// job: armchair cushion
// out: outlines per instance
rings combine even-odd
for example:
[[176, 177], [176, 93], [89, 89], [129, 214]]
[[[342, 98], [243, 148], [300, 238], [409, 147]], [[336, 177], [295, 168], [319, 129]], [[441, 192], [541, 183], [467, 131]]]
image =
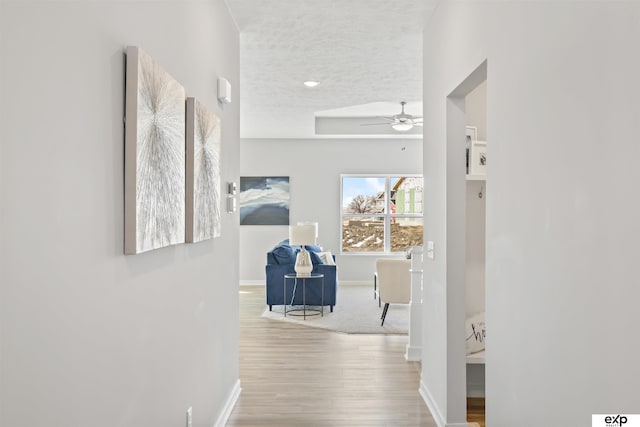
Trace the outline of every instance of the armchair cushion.
[[[318, 252], [309, 251], [310, 257], [313, 265], [324, 264]], [[295, 264], [295, 259], [294, 262]]]
[[291, 264], [291, 263], [295, 264], [297, 252], [294, 248], [288, 245], [280, 244], [271, 251], [275, 260], [277, 264]]
[[401, 303], [405, 304], [410, 302], [411, 294], [411, 274], [410, 276], [411, 261], [406, 259], [397, 259], [383, 258], [376, 260], [376, 271], [381, 300], [386, 303]]

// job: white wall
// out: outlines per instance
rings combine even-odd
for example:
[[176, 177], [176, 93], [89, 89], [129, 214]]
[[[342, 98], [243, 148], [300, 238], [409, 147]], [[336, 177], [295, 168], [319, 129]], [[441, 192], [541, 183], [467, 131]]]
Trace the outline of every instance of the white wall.
[[[290, 176], [290, 221], [319, 221], [319, 233], [318, 244], [336, 254], [340, 281], [363, 281], [372, 282], [376, 256], [358, 255], [340, 255], [340, 174], [380, 174], [391, 173], [422, 174], [422, 150], [421, 139], [393, 140], [329, 139], [299, 140], [243, 139], [241, 149], [241, 176]], [[288, 226], [241, 226], [240, 231], [240, 279], [246, 281], [264, 281], [264, 270], [266, 262], [266, 252], [281, 240], [288, 238]], [[426, 207], [427, 215], [430, 208]]]
[[223, 1], [6, 1], [2, 2], [1, 137], [1, 256], [0, 315], [1, 361], [0, 426], [183, 426], [187, 407], [193, 406], [194, 426], [212, 426], [238, 382], [238, 215], [223, 215], [222, 237], [207, 242], [165, 248], [134, 256], [123, 256], [124, 48], [128, 45], [139, 45], [185, 86], [188, 95], [197, 97], [223, 120], [222, 181], [237, 180], [239, 168], [239, 104], [220, 106], [216, 99], [215, 77], [223, 74], [236, 89], [239, 83], [239, 36]]
[[[3, 206], [3, 201], [5, 200], [4, 193], [3, 179], [4, 175], [3, 170], [4, 144], [5, 146], [4, 137], [4, 120], [2, 114], [0, 114], [0, 225], [4, 215]], [[4, 81], [3, 77], [4, 71], [4, 55], [0, 54], [0, 100], [4, 99]], [[3, 259], [4, 245], [4, 239], [0, 234], [0, 277], [3, 277], [2, 264], [1, 259]], [[4, 0], [0, 0], [0, 23], [3, 22], [4, 6]], [[0, 50], [4, 45], [4, 31], [2, 26], [0, 26]], [[1, 347], [1, 340], [0, 342], [0, 349]], [[0, 413], [1, 411], [1, 405], [0, 407]]]
[[435, 208], [427, 221], [426, 235], [441, 248], [433, 262], [425, 262], [425, 319], [422, 382], [447, 424], [462, 423], [446, 383], [458, 360], [457, 354], [447, 354], [447, 314], [464, 300], [447, 300], [447, 244], [443, 230], [451, 213], [446, 211], [447, 137], [446, 97], [484, 60], [488, 60], [487, 115], [490, 194], [487, 198], [487, 321], [488, 335], [486, 372], [487, 424], [491, 426], [587, 426], [593, 413], [640, 413], [640, 401], [637, 396], [640, 342], [636, 338], [640, 292], [637, 268], [640, 204], [635, 196], [640, 170], [637, 166], [640, 150], [636, 135], [640, 90], [640, 57], [634, 54], [640, 34], [640, 4], [633, 2], [560, 2], [442, 1], [425, 30], [425, 132], [424, 143], [425, 179], [433, 185], [427, 189], [427, 203]]
[[487, 83], [485, 81], [472, 90], [465, 98], [465, 110], [467, 125], [477, 127], [477, 140], [487, 141], [487, 111], [486, 107], [487, 97]]

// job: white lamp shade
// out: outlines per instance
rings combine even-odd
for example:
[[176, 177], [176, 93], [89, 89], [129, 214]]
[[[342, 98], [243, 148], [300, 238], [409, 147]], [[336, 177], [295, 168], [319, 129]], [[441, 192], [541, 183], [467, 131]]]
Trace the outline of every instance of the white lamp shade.
[[315, 237], [314, 244], [317, 240], [318, 236], [318, 222], [311, 222], [308, 221], [304, 222], [297, 222], [297, 225], [300, 226], [313, 226], [315, 230]]
[[316, 240], [317, 232], [317, 223], [305, 223], [289, 227], [289, 245], [302, 245], [315, 244]]

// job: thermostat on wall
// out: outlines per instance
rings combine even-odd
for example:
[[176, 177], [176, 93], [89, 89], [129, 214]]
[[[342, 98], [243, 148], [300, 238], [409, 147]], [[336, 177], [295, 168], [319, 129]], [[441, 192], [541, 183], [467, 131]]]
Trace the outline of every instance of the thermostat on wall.
[[217, 82], [218, 100], [223, 103], [231, 103], [231, 87], [229, 82], [224, 78], [220, 77]]

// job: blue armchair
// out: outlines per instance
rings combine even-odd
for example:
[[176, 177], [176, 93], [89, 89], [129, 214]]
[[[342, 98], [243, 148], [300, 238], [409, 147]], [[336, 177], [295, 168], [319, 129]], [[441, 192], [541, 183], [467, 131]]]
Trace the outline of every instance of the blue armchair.
[[[287, 291], [286, 300], [284, 296], [284, 274], [295, 274], [294, 268], [296, 256], [301, 247], [297, 246], [290, 246], [287, 239], [279, 244], [267, 253], [267, 263], [265, 267], [266, 281], [266, 301], [271, 311], [273, 305], [283, 305], [285, 301], [291, 303], [294, 289], [293, 280], [287, 282]], [[338, 286], [337, 265], [323, 264], [317, 253], [321, 249], [316, 246], [306, 246], [306, 249], [310, 252], [313, 264], [313, 273], [319, 273], [324, 275], [324, 298], [322, 298], [322, 291], [320, 286], [306, 286], [306, 304], [320, 306], [323, 302], [325, 306], [329, 306], [332, 313], [336, 300]], [[302, 286], [298, 286], [293, 301], [293, 305], [302, 304], [303, 294]], [[311, 281], [322, 279], [307, 279]]]

